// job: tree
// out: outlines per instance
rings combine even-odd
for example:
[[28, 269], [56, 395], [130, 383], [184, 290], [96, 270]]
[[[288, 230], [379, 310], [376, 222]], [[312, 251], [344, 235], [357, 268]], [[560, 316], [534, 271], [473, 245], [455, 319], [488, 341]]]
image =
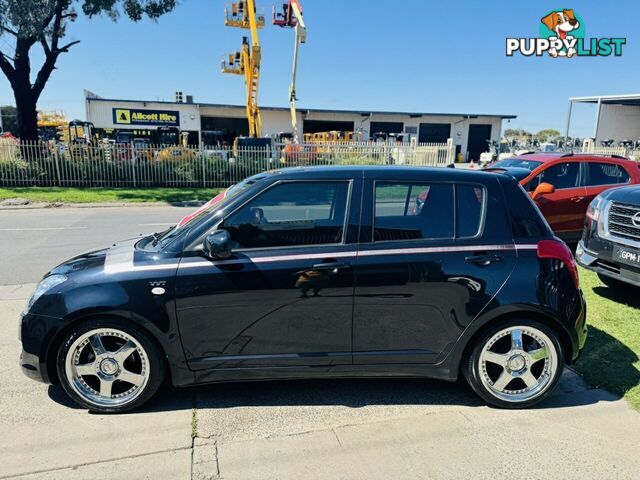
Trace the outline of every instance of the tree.
[[527, 131], [523, 129], [514, 128], [509, 128], [504, 131], [504, 136], [507, 138], [520, 137], [525, 136], [529, 136], [532, 134]]
[[[179, 0], [0, 0], [0, 35], [9, 40], [0, 51], [0, 69], [9, 81], [14, 94], [17, 110], [18, 133], [21, 140], [37, 140], [37, 103], [56, 66], [57, 61], [60, 55], [69, 51], [79, 40], [72, 41], [65, 43], [61, 40], [66, 36], [68, 24], [77, 18], [77, 9], [90, 18], [96, 15], [105, 14], [115, 20], [124, 12], [132, 21], [139, 21], [145, 16], [155, 19], [173, 10]], [[31, 57], [35, 46], [41, 47], [45, 58], [37, 71], [32, 75]]]
[[561, 135], [559, 131], [554, 129], [548, 128], [550, 129], [544, 129], [540, 131], [536, 134], [536, 136], [540, 141], [545, 142], [548, 140], [557, 138]]
[[14, 136], [18, 136], [17, 111], [15, 107], [6, 105], [0, 105], [0, 114], [2, 117], [2, 123], [3, 131], [12, 133]]

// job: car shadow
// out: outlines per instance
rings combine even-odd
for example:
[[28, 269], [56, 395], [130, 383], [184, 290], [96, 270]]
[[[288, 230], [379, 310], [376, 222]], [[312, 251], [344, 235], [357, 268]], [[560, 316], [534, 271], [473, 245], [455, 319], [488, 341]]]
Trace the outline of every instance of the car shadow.
[[[451, 405], [478, 407], [487, 405], [461, 379], [454, 383], [424, 379], [383, 378], [379, 379], [326, 379], [225, 383], [205, 385], [183, 388], [163, 387], [151, 401], [130, 414], [173, 411], [193, 408], [206, 409], [222, 409], [242, 407], [332, 406], [344, 406], [350, 408], [360, 408], [368, 406], [394, 406], [417, 405], [442, 406]], [[539, 409], [581, 406], [615, 400], [614, 396], [602, 390], [588, 389], [574, 372], [565, 373], [555, 391], [545, 400], [533, 408]], [[48, 393], [51, 399], [70, 408], [78, 408], [58, 386], [51, 386]]]
[[640, 359], [637, 354], [618, 339], [595, 327], [590, 325], [588, 339], [584, 350], [575, 367], [587, 383], [607, 390], [618, 397], [622, 397], [630, 390], [640, 384], [640, 372], [634, 364]]
[[593, 287], [593, 292], [599, 296], [615, 302], [620, 303], [636, 308], [640, 308], [640, 295], [638, 295], [640, 289], [629, 285], [629, 288], [622, 288], [618, 289], [605, 286], [597, 286]]

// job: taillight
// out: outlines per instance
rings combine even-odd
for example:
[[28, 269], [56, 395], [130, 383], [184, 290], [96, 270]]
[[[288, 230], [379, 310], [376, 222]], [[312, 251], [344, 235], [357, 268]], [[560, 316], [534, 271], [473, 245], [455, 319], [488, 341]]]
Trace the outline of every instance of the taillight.
[[573, 254], [565, 243], [556, 239], [551, 240], [542, 240], [537, 243], [537, 254], [538, 258], [551, 258], [559, 260], [563, 262], [569, 270], [577, 289], [579, 286], [579, 278], [577, 266]]

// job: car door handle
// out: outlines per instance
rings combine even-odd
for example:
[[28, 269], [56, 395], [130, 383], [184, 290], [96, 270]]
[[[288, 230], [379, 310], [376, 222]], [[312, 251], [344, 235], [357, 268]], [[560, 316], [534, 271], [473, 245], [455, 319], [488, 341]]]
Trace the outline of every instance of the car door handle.
[[335, 271], [342, 269], [349, 268], [352, 266], [346, 262], [339, 261], [337, 262], [320, 263], [312, 266], [312, 270], [317, 271], [326, 271], [330, 270]]
[[480, 255], [476, 255], [465, 257], [465, 261], [469, 263], [474, 263], [483, 266], [485, 266], [495, 262], [499, 262], [504, 260], [503, 256], [492, 254], [482, 254]]
[[582, 196], [574, 196], [576, 197], [571, 197], [570, 200], [577, 203], [582, 201], [586, 197]]

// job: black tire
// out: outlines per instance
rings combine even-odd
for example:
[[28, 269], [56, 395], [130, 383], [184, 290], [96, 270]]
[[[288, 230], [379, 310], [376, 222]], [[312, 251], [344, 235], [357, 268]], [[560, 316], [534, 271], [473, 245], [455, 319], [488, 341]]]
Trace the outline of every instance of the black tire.
[[613, 289], [619, 291], [629, 292], [635, 288], [637, 288], [630, 284], [614, 278], [598, 273], [598, 277], [600, 281], [608, 287]]
[[[492, 326], [482, 333], [476, 340], [467, 356], [463, 359], [462, 370], [464, 376], [468, 383], [477, 395], [490, 405], [500, 408], [511, 409], [520, 409], [529, 407], [543, 400], [552, 392], [560, 378], [564, 367], [564, 354], [560, 340], [556, 331], [542, 323], [530, 320], [509, 320]], [[556, 355], [556, 369], [546, 387], [535, 397], [521, 401], [506, 401], [494, 395], [492, 391], [483, 384], [480, 375], [480, 356], [486, 343], [500, 331], [514, 326], [532, 327], [545, 334], [552, 342]]]
[[[63, 339], [56, 358], [56, 366], [61, 385], [69, 397], [80, 406], [96, 413], [120, 413], [136, 409], [153, 397], [163, 382], [165, 375], [165, 363], [161, 349], [148, 333], [141, 328], [124, 320], [115, 319], [92, 319], [84, 322], [67, 332]], [[77, 392], [72, 386], [66, 372], [66, 360], [69, 350], [77, 339], [86, 334], [97, 329], [115, 329], [127, 334], [139, 344], [145, 352], [148, 363], [148, 377], [144, 385], [133, 399], [128, 403], [115, 406], [108, 406], [98, 405], [89, 401]]]

